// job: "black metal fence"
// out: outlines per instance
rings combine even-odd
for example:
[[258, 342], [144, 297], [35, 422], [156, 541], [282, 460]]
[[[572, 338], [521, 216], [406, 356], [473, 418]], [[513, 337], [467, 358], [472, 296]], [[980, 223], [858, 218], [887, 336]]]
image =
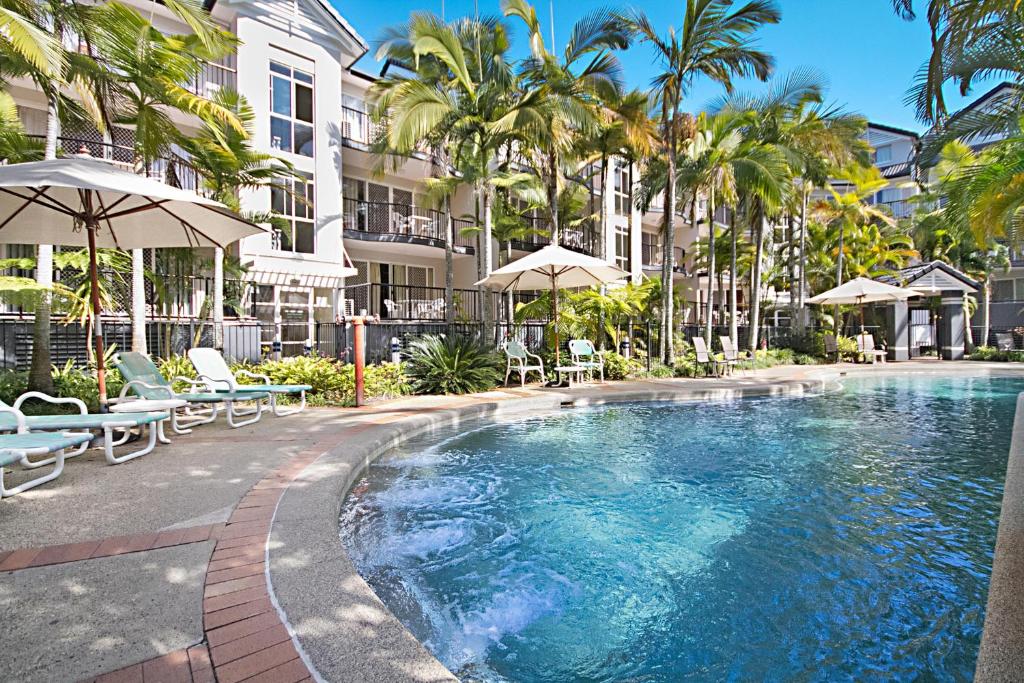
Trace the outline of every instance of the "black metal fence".
[[[154, 356], [163, 357], [184, 353], [196, 346], [211, 346], [213, 342], [213, 326], [211, 322], [187, 321], [148, 321], [146, 327], [147, 348]], [[24, 371], [29, 368], [33, 348], [32, 319], [0, 319], [0, 369]], [[78, 324], [52, 323], [50, 331], [51, 362], [61, 366], [71, 359], [82, 366], [89, 360], [90, 341], [88, 327]], [[261, 356], [258, 323], [251, 323], [224, 325], [224, 353], [233, 359], [258, 360]], [[103, 320], [104, 343], [107, 349], [129, 350], [132, 344], [132, 325], [128, 320]]]
[[1024, 350], [1024, 327], [1006, 327], [990, 328], [987, 339], [982, 339], [983, 331], [980, 326], [972, 327], [973, 342], [977, 346], [989, 346], [1003, 351], [1016, 350]]

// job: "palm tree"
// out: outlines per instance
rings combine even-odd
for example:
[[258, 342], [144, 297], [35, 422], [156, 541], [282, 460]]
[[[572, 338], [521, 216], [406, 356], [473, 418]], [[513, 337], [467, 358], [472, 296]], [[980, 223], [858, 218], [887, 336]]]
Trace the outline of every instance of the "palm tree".
[[[772, 57], [752, 47], [753, 34], [762, 26], [779, 22], [781, 14], [772, 0], [754, 0], [738, 6], [734, 0], [687, 0], [682, 27], [678, 33], [672, 27], [664, 37], [642, 12], [635, 11], [621, 15], [620, 19], [644, 41], [653, 46], [662, 71], [653, 81], [654, 93], [660, 113], [668, 178], [676, 178], [681, 143], [687, 132], [681, 105], [695, 79], [700, 76], [708, 77], [731, 91], [733, 77], [756, 76], [764, 81], [774, 67]], [[674, 181], [666, 185], [664, 202], [665, 234], [662, 272], [663, 290], [660, 355], [667, 365], [673, 362], [673, 301], [671, 284], [674, 247], [674, 221], [676, 209], [676, 189]]]
[[[824, 83], [816, 73], [799, 69], [776, 82], [761, 96], [738, 95], [723, 99], [714, 108], [724, 111], [753, 112], [752, 125], [745, 131], [748, 137], [775, 148], [784, 158], [788, 166], [789, 186], [785, 195], [790, 213], [800, 210], [802, 225], [806, 220], [806, 204], [812, 186], [825, 184], [835, 168], [853, 163], [869, 164], [868, 147], [860, 138], [866, 127], [866, 120], [823, 103]], [[754, 266], [752, 270], [751, 293], [761, 290], [766, 222], [788, 208], [786, 202], [766, 203], [762, 197], [752, 197], [746, 204], [755, 249]], [[761, 307], [760, 297], [751, 296], [749, 347], [752, 352], [757, 348]], [[791, 234], [789, 240], [791, 250], [794, 240]]]
[[765, 205], [773, 206], [781, 203], [787, 189], [788, 171], [785, 159], [775, 147], [744, 136], [744, 131], [752, 125], [752, 113], [724, 110], [712, 116], [702, 114], [698, 117], [695, 136], [684, 145], [684, 160], [680, 171], [693, 179], [693, 193], [702, 192], [708, 199], [709, 244], [707, 256], [708, 278], [704, 336], [707, 344], [711, 344], [716, 266], [716, 254], [714, 218], [719, 200], [723, 206], [736, 207], [738, 187], [748, 196], [755, 197]]
[[[196, 4], [179, 0], [169, 5], [194, 32], [186, 35], [164, 34], [136, 10], [116, 2], [109, 2], [96, 9], [96, 47], [105, 67], [104, 100], [109, 108], [111, 123], [132, 126], [135, 151], [146, 173], [152, 173], [153, 162], [183, 137], [171, 118], [169, 110], [181, 110], [205, 120], [218, 120], [245, 134], [244, 128], [231, 111], [213, 101], [189, 91], [184, 85], [197, 80], [205, 62], [215, 60], [229, 53], [237, 41], [233, 35], [216, 25], [205, 11]], [[133, 250], [132, 343], [133, 350], [145, 351], [145, 305], [142, 250]]]
[[501, 0], [505, 16], [520, 18], [529, 35], [530, 56], [521, 63], [520, 74], [525, 98], [530, 98], [541, 118], [541, 124], [520, 151], [545, 181], [551, 222], [552, 244], [559, 244], [562, 224], [558, 199], [565, 185], [566, 171], [576, 172], [578, 140], [593, 137], [599, 131], [602, 106], [611, 107], [622, 97], [622, 69], [613, 51], [629, 46], [629, 30], [605, 9], [591, 12], [574, 24], [564, 50], [559, 57], [547, 49], [535, 8], [524, 0]]
[[607, 259], [607, 246], [610, 227], [606, 200], [612, 186], [609, 172], [612, 157], [619, 157], [630, 163], [647, 157], [653, 152], [656, 141], [656, 132], [652, 121], [649, 116], [650, 100], [648, 93], [638, 90], [631, 90], [607, 105], [599, 112], [599, 120], [594, 136], [580, 140], [588, 159], [598, 161], [602, 194], [599, 224], [599, 258]]
[[[432, 14], [418, 13], [412, 16], [407, 26], [391, 31], [378, 52], [378, 57], [394, 58], [399, 64], [411, 67], [415, 76], [385, 78], [375, 86], [374, 119], [384, 126], [381, 144], [393, 154], [408, 154], [423, 144], [449, 148], [451, 166], [460, 170], [462, 182], [473, 186], [482, 213], [481, 278], [489, 275], [493, 266], [492, 246], [494, 178], [502, 172], [497, 163], [508, 144], [540, 129], [543, 123], [533, 95], [517, 96], [516, 81], [506, 54], [509, 44], [506, 28], [502, 22], [492, 19], [477, 20], [464, 19], [449, 25]], [[490, 306], [484, 306], [485, 324], [490, 321]]]

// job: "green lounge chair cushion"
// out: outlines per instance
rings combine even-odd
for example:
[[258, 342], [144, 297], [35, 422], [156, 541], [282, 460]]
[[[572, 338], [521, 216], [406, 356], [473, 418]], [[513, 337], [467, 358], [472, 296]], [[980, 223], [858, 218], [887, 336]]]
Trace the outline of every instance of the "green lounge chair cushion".
[[264, 399], [268, 398], [268, 394], [264, 391], [228, 392], [209, 392], [181, 393], [175, 394], [175, 398], [182, 399], [190, 402], [203, 403], [215, 403], [232, 400], [239, 401], [250, 401]]
[[20, 453], [12, 453], [11, 449], [33, 451], [43, 449], [47, 452], [53, 452], [79, 445], [92, 439], [90, 434], [79, 434], [67, 435], [60, 433], [30, 433], [28, 434], [10, 434], [0, 435], [0, 465], [6, 465], [18, 462], [21, 458]]
[[236, 388], [238, 392], [247, 392], [290, 393], [299, 393], [303, 391], [312, 391], [312, 385], [305, 385], [295, 384], [289, 385], [263, 384], [255, 385], [240, 385]]
[[[152, 423], [169, 418], [169, 414], [165, 412], [138, 412], [140, 413], [98, 414], [74, 414], [26, 416], [26, 424], [30, 430], [99, 429], [106, 423], [129, 424], [136, 426]], [[0, 414], [0, 431], [17, 429], [17, 424], [12, 414]]]

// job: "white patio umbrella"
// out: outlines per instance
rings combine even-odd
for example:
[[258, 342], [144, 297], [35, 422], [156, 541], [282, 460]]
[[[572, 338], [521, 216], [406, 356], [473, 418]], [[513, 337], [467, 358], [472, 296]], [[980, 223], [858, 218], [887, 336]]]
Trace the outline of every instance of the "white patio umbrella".
[[862, 328], [864, 327], [864, 313], [863, 304], [868, 303], [890, 301], [900, 301], [919, 296], [919, 293], [913, 290], [897, 287], [863, 277], [858, 277], [834, 288], [810, 298], [806, 303], [822, 305], [845, 305], [854, 304], [859, 305]]
[[560, 362], [558, 326], [559, 317], [558, 306], [558, 288], [580, 288], [616, 281], [628, 276], [627, 272], [600, 259], [575, 252], [556, 245], [549, 245], [535, 252], [495, 270], [486, 278], [476, 283], [505, 291], [514, 290], [538, 291], [550, 289], [552, 293], [552, 313], [554, 324], [556, 364]]
[[245, 220], [218, 202], [120, 169], [102, 161], [80, 157], [0, 166], [0, 243], [51, 244], [88, 248], [90, 259], [91, 302], [101, 409], [105, 410], [107, 402], [96, 250], [103, 247], [123, 249], [174, 247], [223, 247], [244, 237], [267, 231]]

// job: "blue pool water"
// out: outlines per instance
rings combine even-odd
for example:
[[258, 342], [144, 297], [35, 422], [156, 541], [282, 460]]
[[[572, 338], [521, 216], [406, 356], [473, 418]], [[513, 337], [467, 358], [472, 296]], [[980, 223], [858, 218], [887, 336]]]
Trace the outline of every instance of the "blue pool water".
[[520, 682], [734, 680], [970, 680], [979, 644], [1015, 401], [1024, 384], [1010, 379], [898, 377], [849, 381], [842, 392], [801, 399], [757, 399], [702, 405], [632, 405], [563, 413], [416, 441], [377, 462], [353, 488], [342, 510], [342, 538], [361, 573], [401, 621], [462, 680]]

